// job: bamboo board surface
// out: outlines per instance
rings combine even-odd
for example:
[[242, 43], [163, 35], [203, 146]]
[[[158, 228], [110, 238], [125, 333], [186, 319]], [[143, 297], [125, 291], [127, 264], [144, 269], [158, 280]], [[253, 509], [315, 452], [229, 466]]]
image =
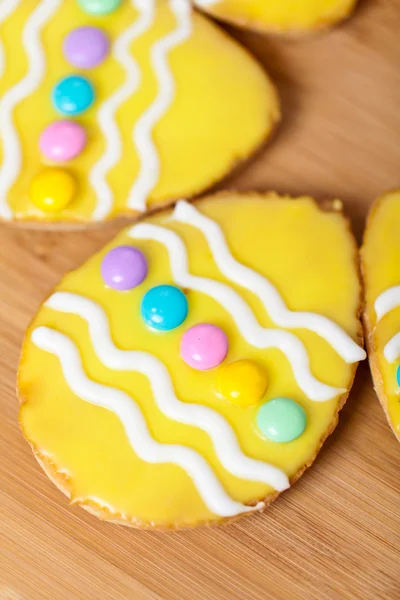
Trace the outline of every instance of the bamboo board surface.
[[[177, 533], [141, 532], [101, 523], [77, 507], [69, 507], [66, 500], [43, 474], [19, 432], [17, 421], [18, 405], [15, 394], [15, 375], [23, 332], [40, 303], [66, 271], [79, 265], [119, 230], [115, 224], [93, 232], [47, 233], [1, 227], [0, 237], [0, 600], [249, 600], [400, 599], [400, 446], [391, 432], [372, 388], [367, 363], [360, 367], [354, 387], [337, 431], [331, 436], [315, 464], [293, 489], [284, 494], [265, 514], [250, 517], [227, 527]], [[320, 199], [342, 197], [359, 240], [369, 205], [383, 191], [400, 186], [400, 0], [363, 0], [353, 19], [325, 35], [287, 40], [230, 30], [257, 55], [274, 76], [283, 99], [284, 121], [272, 144], [245, 168], [225, 182], [225, 186], [240, 189], [273, 189], [294, 194], [309, 193]]]

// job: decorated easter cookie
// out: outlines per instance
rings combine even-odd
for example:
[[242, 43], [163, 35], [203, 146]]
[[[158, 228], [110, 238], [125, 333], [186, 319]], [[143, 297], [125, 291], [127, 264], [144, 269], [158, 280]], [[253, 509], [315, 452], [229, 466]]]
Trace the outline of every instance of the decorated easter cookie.
[[246, 28], [285, 33], [307, 32], [330, 26], [344, 19], [350, 15], [358, 0], [193, 0], [195, 5], [217, 18]]
[[180, 201], [173, 212], [160, 213], [126, 229], [103, 250], [65, 278], [44, 303], [27, 331], [19, 369], [20, 421], [23, 432], [50, 478], [75, 502], [107, 520], [143, 527], [176, 528], [219, 522], [261, 510], [297, 480], [314, 459], [327, 435], [333, 430], [350, 389], [358, 361], [365, 358], [359, 321], [360, 289], [356, 266], [357, 254], [353, 238], [336, 202], [332, 211], [321, 210], [311, 198], [280, 198], [274, 194], [240, 196], [229, 193], [190, 204]]
[[386, 195], [379, 199], [372, 208], [367, 225], [362, 252], [362, 260], [365, 294], [365, 305], [364, 320], [371, 370], [376, 391], [393, 431], [400, 442], [400, 236], [400, 190]]
[[28, 224], [82, 224], [102, 221], [124, 214], [135, 215], [198, 193], [216, 182], [247, 157], [267, 139], [279, 120], [279, 102], [273, 85], [256, 61], [237, 43], [204, 16], [194, 10], [189, 0], [5, 0], [0, 5], [0, 219]]

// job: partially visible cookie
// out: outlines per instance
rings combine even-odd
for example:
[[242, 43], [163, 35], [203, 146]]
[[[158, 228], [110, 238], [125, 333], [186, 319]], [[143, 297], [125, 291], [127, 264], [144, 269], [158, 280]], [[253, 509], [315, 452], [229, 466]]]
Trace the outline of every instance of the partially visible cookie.
[[174, 211], [160, 213], [122, 232], [105, 248], [65, 278], [43, 304], [27, 331], [19, 368], [20, 423], [25, 436], [50, 478], [76, 503], [104, 519], [132, 526], [165, 529], [221, 523], [265, 508], [312, 464], [326, 437], [333, 431], [352, 385], [358, 361], [363, 358], [357, 249], [338, 200], [322, 210], [310, 197], [294, 198], [266, 195], [225, 193], [190, 204], [180, 201]]
[[385, 195], [377, 200], [370, 212], [364, 237], [362, 252], [362, 265], [365, 294], [365, 303], [364, 320], [369, 358], [375, 388], [390, 425], [400, 442], [400, 190]]
[[194, 11], [190, 0], [125, 0], [121, 2], [102, 2], [90, 0], [3, 0], [0, 10], [0, 220], [38, 226], [65, 226], [102, 222], [122, 215], [135, 216], [152, 209], [168, 205], [180, 197], [191, 197], [210, 187], [246, 159], [268, 139], [280, 119], [279, 100], [274, 86], [261, 67], [249, 53], [204, 15]]
[[347, 18], [352, 12], [358, 0], [193, 0], [195, 5], [216, 18], [246, 28], [269, 32], [284, 33], [307, 33], [331, 26]]

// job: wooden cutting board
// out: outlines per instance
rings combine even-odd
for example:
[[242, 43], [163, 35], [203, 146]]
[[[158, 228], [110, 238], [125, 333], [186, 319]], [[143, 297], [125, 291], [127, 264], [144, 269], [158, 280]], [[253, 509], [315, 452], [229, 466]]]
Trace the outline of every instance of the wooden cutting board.
[[[372, 387], [367, 364], [362, 365], [339, 427], [326, 444], [314, 467], [263, 515], [254, 516], [224, 528], [165, 534], [135, 531], [99, 522], [79, 508], [72, 508], [41, 471], [20, 434], [17, 422], [18, 405], [15, 394], [15, 374], [24, 330], [39, 304], [66, 271], [77, 266], [106, 242], [119, 229], [113, 225], [91, 233], [43, 233], [2, 227], [0, 231], [0, 459], [0, 600], [189, 600], [400, 599], [400, 446], [389, 429]], [[351, 21], [325, 35], [291, 41], [232, 30], [264, 63], [276, 80], [283, 100], [284, 121], [273, 143], [247, 167], [224, 184], [239, 189], [273, 189], [294, 194], [310, 193], [319, 198], [339, 197], [344, 200], [356, 234], [360, 237], [369, 205], [382, 191], [400, 186], [400, 0], [364, 0]]]

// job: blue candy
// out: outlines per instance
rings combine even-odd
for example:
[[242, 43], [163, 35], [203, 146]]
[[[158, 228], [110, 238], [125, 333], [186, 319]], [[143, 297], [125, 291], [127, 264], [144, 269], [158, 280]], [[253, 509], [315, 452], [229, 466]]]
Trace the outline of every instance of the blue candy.
[[396, 376], [397, 380], [397, 383], [400, 388], [400, 364], [397, 368]]
[[160, 285], [149, 290], [143, 298], [141, 305], [141, 315], [145, 323], [149, 326], [154, 329], [166, 331], [174, 329], [183, 323], [187, 316], [188, 312], [188, 303], [185, 295], [179, 288], [169, 285]]
[[58, 82], [54, 89], [52, 98], [55, 108], [61, 113], [68, 116], [73, 116], [81, 114], [90, 107], [94, 100], [94, 89], [88, 80], [81, 76], [75, 75], [71, 75]]

